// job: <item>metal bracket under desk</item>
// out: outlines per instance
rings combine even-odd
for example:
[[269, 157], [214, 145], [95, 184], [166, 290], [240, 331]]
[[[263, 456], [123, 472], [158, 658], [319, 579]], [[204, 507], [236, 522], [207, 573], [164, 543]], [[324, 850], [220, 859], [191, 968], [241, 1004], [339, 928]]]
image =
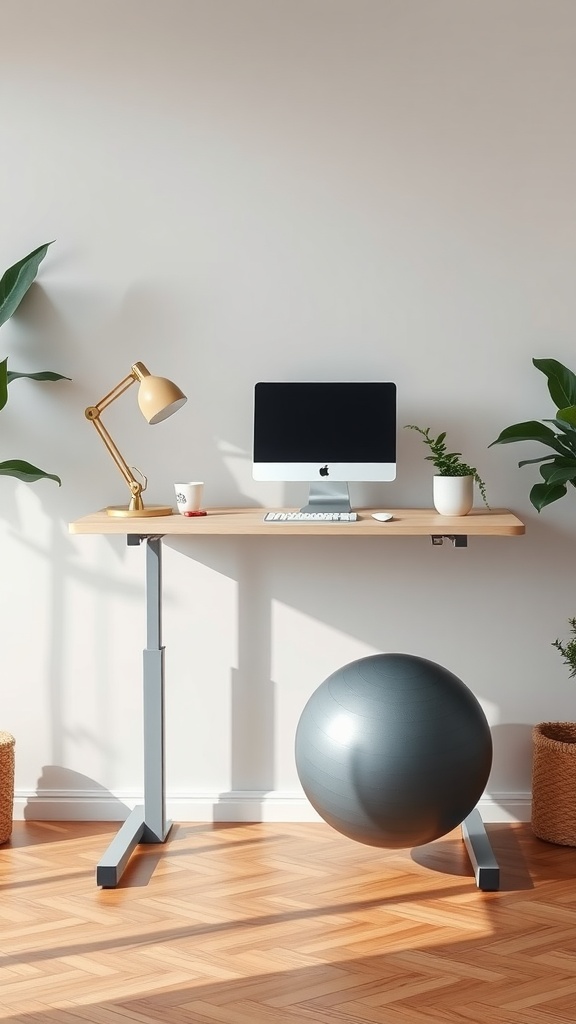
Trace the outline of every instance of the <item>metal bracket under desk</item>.
[[444, 539], [447, 539], [451, 541], [454, 547], [467, 547], [468, 538], [467, 535], [431, 535], [431, 541], [434, 546], [438, 546], [443, 544]]
[[146, 647], [143, 652], [143, 713], [144, 735], [144, 804], [134, 808], [107, 849], [97, 866], [96, 875], [97, 884], [105, 888], [116, 887], [137, 844], [160, 844], [166, 840], [173, 822], [166, 822], [165, 777], [165, 695], [164, 649], [162, 642], [162, 560], [161, 537], [128, 535], [126, 540], [130, 546], [146, 542]]

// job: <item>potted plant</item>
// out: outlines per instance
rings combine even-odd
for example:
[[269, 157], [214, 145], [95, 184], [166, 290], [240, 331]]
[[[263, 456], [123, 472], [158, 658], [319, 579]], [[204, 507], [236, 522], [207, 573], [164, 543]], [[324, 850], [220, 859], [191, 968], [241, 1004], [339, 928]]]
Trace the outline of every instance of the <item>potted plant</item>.
[[566, 495], [568, 483], [576, 487], [576, 375], [555, 359], [532, 359], [532, 363], [547, 377], [549, 393], [556, 407], [556, 416], [541, 421], [533, 420], [516, 423], [504, 429], [491, 445], [513, 443], [521, 441], [537, 441], [552, 450], [544, 456], [520, 461], [518, 465], [540, 464], [540, 474], [542, 481], [533, 485], [530, 492], [530, 501], [539, 513], [546, 506]]
[[[39, 267], [51, 242], [41, 246], [7, 270], [0, 280], [0, 326], [13, 315], [35, 278]], [[10, 837], [12, 829], [14, 790], [14, 738], [9, 732], [0, 732], [0, 843], [6, 842]], [[46, 472], [22, 459], [11, 459], [0, 462], [0, 475], [13, 477], [26, 482], [35, 482], [44, 478], [53, 480], [60, 485], [60, 478], [54, 474]], [[39, 381], [54, 381], [64, 379], [63, 375], [49, 371], [27, 373], [8, 370], [6, 358], [0, 362], [0, 411], [5, 407], [8, 399], [8, 384], [19, 378], [28, 378]]]
[[478, 485], [484, 504], [489, 508], [486, 493], [486, 487], [476, 468], [462, 461], [460, 452], [448, 452], [446, 442], [446, 431], [442, 432], [436, 437], [431, 436], [429, 426], [425, 429], [413, 424], [407, 424], [406, 429], [417, 430], [431, 453], [424, 458], [432, 462], [437, 471], [433, 479], [433, 504], [440, 515], [464, 516], [472, 509], [474, 501], [474, 482]]
[[[532, 829], [536, 836], [550, 842], [562, 845], [576, 846], [576, 722], [557, 722], [539, 722], [533, 729], [532, 808]], [[570, 618], [569, 622], [571, 637], [566, 643], [557, 638], [552, 644], [561, 654], [565, 665], [570, 669], [569, 678], [576, 677], [576, 618]]]
[[[7, 270], [0, 280], [0, 325], [7, 321], [13, 314], [36, 277], [40, 262], [44, 259], [50, 243], [46, 243], [35, 250]], [[26, 482], [35, 482], [44, 478], [54, 480], [60, 485], [60, 478], [54, 474], [46, 472], [24, 460], [18, 459], [11, 459], [0, 462], [0, 475], [11, 476]], [[43, 371], [32, 373], [9, 371], [7, 367], [7, 357], [0, 362], [0, 411], [4, 408], [8, 399], [8, 385], [13, 381], [20, 378], [27, 378], [38, 381], [54, 381], [66, 379], [63, 375], [50, 371]]]

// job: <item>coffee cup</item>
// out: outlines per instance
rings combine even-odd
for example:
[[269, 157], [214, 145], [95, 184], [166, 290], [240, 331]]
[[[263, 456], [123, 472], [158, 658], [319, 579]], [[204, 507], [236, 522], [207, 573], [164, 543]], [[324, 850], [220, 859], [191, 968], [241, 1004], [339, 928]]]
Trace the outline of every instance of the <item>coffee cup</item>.
[[185, 515], [195, 515], [202, 514], [202, 503], [204, 483], [199, 481], [193, 481], [189, 482], [174, 483], [177, 508], [179, 513]]

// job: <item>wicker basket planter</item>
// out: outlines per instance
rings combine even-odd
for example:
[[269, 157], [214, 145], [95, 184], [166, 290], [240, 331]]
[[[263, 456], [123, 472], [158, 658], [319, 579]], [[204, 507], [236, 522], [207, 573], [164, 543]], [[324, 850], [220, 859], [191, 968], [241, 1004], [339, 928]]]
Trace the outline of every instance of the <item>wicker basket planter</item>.
[[12, 832], [14, 792], [15, 741], [13, 736], [7, 732], [0, 731], [0, 844], [5, 843], [10, 837]]
[[532, 817], [532, 830], [536, 836], [549, 842], [561, 845], [576, 846], [576, 722], [543, 722], [533, 727]]

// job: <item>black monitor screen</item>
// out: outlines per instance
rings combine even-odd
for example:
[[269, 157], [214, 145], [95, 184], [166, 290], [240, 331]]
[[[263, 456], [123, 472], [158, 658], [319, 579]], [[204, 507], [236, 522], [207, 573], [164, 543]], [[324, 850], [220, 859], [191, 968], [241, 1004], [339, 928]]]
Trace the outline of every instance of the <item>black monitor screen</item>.
[[312, 463], [316, 462], [355, 463], [394, 463], [396, 459], [396, 385], [391, 382], [261, 382], [255, 385], [254, 428], [254, 463]]

